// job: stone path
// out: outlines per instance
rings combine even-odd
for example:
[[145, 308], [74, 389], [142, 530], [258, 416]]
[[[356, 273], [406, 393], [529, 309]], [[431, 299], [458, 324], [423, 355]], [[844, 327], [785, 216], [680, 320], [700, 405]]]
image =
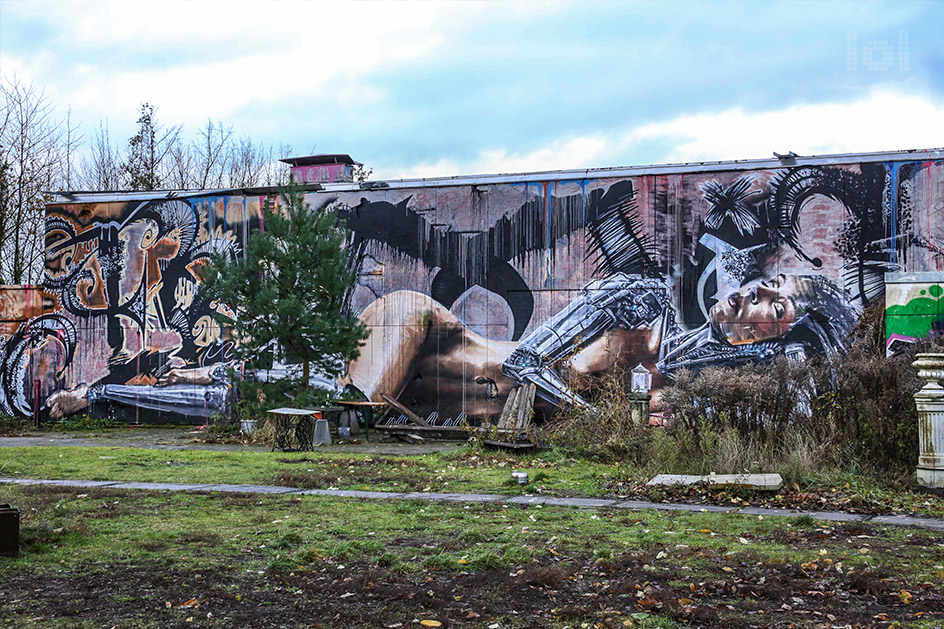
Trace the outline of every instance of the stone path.
[[[32, 432], [17, 436], [0, 436], [0, 447], [31, 447], [35, 446], [70, 447], [127, 447], [163, 450], [195, 450], [269, 452], [272, 448], [260, 445], [204, 443], [198, 440], [204, 433], [194, 429], [140, 428], [128, 428], [96, 432], [83, 431], [61, 432]], [[317, 452], [339, 452], [384, 455], [410, 455], [453, 450], [464, 446], [466, 442], [440, 442], [418, 445], [403, 443], [398, 441], [380, 442], [372, 432], [370, 442], [338, 442], [330, 446], [318, 446]]]
[[271, 485], [130, 482], [108, 481], [29, 479], [19, 478], [0, 478], [0, 483], [27, 485], [51, 485], [80, 488], [103, 488], [193, 492], [224, 492], [233, 493], [310, 495], [365, 499], [421, 500], [433, 502], [520, 504], [572, 507], [589, 509], [606, 508], [637, 510], [649, 509], [667, 511], [713, 512], [770, 517], [792, 517], [808, 515], [817, 520], [836, 522], [865, 522], [884, 525], [909, 526], [944, 531], [944, 520], [898, 515], [870, 515], [828, 511], [802, 511], [772, 508], [744, 508], [613, 499], [579, 498], [565, 498], [539, 495], [509, 496], [492, 494], [406, 492], [382, 492], [349, 490], [303, 489]]

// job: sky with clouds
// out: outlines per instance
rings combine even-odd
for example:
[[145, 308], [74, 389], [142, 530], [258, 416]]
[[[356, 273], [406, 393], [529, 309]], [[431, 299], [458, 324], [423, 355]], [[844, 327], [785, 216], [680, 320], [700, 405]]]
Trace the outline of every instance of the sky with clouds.
[[566, 2], [429, 2], [165, 1], [160, 3], [0, 0], [0, 74], [43, 88], [61, 112], [70, 107], [86, 138], [106, 119], [114, 139], [132, 136], [140, 103], [151, 102], [163, 123], [181, 123], [191, 135], [211, 117], [260, 142], [292, 144], [294, 154], [347, 153], [374, 169], [373, 178], [424, 177], [770, 157], [772, 151], [813, 154], [943, 147], [944, 135], [944, 2], [899, 0], [895, 2]]

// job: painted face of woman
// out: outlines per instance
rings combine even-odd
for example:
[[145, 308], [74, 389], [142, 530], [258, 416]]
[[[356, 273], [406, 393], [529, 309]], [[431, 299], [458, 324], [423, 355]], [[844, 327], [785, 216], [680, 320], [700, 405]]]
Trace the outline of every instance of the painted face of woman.
[[768, 280], [756, 280], [746, 284], [720, 301], [712, 307], [709, 314], [715, 328], [732, 344], [744, 344], [777, 338], [788, 332], [797, 319], [796, 298], [809, 291], [807, 278], [799, 276], [782, 274]]

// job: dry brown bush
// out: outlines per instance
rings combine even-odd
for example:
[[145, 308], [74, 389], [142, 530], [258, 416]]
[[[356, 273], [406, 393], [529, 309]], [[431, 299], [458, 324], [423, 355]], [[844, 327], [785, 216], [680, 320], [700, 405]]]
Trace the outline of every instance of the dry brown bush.
[[826, 468], [838, 468], [848, 471], [872, 471], [901, 476], [912, 473], [917, 459], [917, 417], [912, 394], [921, 386], [911, 363], [920, 351], [943, 351], [940, 339], [921, 341], [896, 357], [885, 357], [884, 303], [876, 303], [864, 313], [854, 331], [847, 352], [803, 362], [779, 359], [771, 364], [728, 368], [708, 368], [696, 374], [680, 371], [673, 385], [663, 390], [662, 401], [670, 420], [664, 430], [635, 425], [629, 418], [631, 398], [622, 372], [602, 378], [591, 390], [593, 409], [567, 409], [546, 428], [550, 442], [574, 453], [629, 461], [654, 471], [688, 473], [780, 472], [789, 483]]
[[628, 383], [629, 373], [616, 370], [596, 380], [596, 384], [589, 389], [593, 407], [571, 407], [562, 411], [539, 431], [541, 439], [565, 451], [584, 456], [594, 456], [608, 460], [627, 460], [643, 465], [648, 459], [650, 440], [648, 426], [642, 426], [632, 418], [633, 397], [629, 390]]

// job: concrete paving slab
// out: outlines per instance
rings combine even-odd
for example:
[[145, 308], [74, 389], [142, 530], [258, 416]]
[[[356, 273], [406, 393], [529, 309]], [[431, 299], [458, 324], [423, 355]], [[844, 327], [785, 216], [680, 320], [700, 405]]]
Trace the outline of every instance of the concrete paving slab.
[[782, 477], [778, 474], [721, 474], [699, 475], [667, 474], [659, 474], [646, 483], [650, 486], [692, 485], [703, 482], [712, 487], [725, 487], [732, 486], [763, 491], [777, 491], [782, 487], [783, 483]]
[[933, 530], [944, 531], [944, 519], [915, 517], [903, 515], [874, 516], [852, 513], [820, 511], [802, 511], [780, 508], [730, 507], [711, 505], [660, 503], [646, 501], [585, 498], [564, 498], [549, 496], [518, 496], [512, 497], [490, 494], [473, 494], [417, 492], [400, 493], [346, 490], [316, 489], [303, 490], [289, 487], [260, 485], [199, 484], [70, 480], [55, 480], [0, 477], [0, 483], [24, 485], [51, 485], [81, 488], [104, 487], [119, 489], [135, 489], [204, 492], [236, 492], [240, 493], [313, 495], [373, 499], [407, 499], [431, 501], [474, 502], [500, 502], [504, 504], [534, 504], [591, 508], [608, 507], [628, 509], [652, 509], [666, 511], [707, 512], [725, 512], [743, 515], [762, 515], [776, 517], [808, 515], [815, 519], [837, 522], [851, 522], [866, 521], [880, 525], [915, 526]]
[[90, 488], [112, 486], [118, 483], [115, 481], [99, 481], [77, 480], [52, 480], [30, 479], [2, 478], [0, 483], [6, 483], [24, 485], [47, 485], [62, 486], [84, 488]]
[[219, 484], [210, 486], [205, 490], [209, 491], [235, 493], [281, 494], [292, 493], [296, 493], [300, 491], [298, 488], [279, 486], [257, 485], [240, 485]]
[[515, 504], [540, 504], [552, 506], [568, 506], [588, 508], [596, 508], [616, 505], [617, 500], [584, 498], [560, 498], [548, 496], [518, 496], [501, 500], [502, 503]]
[[502, 495], [486, 494], [445, 493], [420, 492], [412, 492], [399, 496], [404, 499], [413, 499], [435, 501], [464, 502], [482, 503], [498, 501], [506, 497]]
[[869, 520], [870, 525], [872, 523], [892, 525], [897, 525], [916, 526], [933, 530], [939, 530], [944, 531], [944, 521], [928, 518], [923, 518], [908, 516], [883, 516], [879, 515]]
[[52, 481], [37, 479], [15, 478], [0, 478], [0, 483], [4, 483], [22, 485], [33, 485], [50, 484]]
[[707, 477], [700, 475], [670, 474], [658, 474], [647, 482], [646, 485], [653, 486], [691, 485], [701, 482], [707, 482]]
[[736, 512], [745, 515], [759, 515], [775, 517], [778, 516], [791, 516], [795, 517], [804, 516], [809, 516], [815, 519], [838, 522], [859, 521], [867, 520], [870, 516], [862, 514], [839, 512], [813, 511], [806, 511], [777, 508], [757, 508], [749, 507], [736, 510]]
[[73, 487], [84, 488], [107, 487], [116, 485], [118, 481], [100, 481], [78, 480], [56, 480], [48, 482], [48, 484], [53, 485]]
[[862, 521], [866, 520], [869, 516], [862, 514], [839, 512], [811, 511], [801, 511], [794, 515], [808, 515], [813, 518], [831, 521], [844, 522], [849, 522]]
[[783, 479], [779, 474], [773, 473], [774, 474], [767, 473], [763, 474], [732, 474], [726, 475], [714, 474], [709, 476], [709, 487], [726, 487], [730, 486], [739, 487], [761, 491], [779, 491], [783, 485]]
[[801, 515], [801, 511], [782, 508], [764, 508], [744, 507], [746, 508], [735, 509], [735, 512], [746, 515], [781, 516], [794, 516]]
[[674, 503], [656, 503], [654, 502], [629, 500], [616, 503], [613, 508], [636, 509], [649, 509], [673, 511], [708, 512], [730, 512], [736, 510], [732, 507], [727, 507], [712, 505], [682, 504]]
[[165, 490], [168, 491], [204, 491], [213, 486], [209, 484], [177, 483], [145, 482], [128, 482], [124, 483], [117, 483], [112, 488], [125, 489]]
[[374, 499], [379, 499], [402, 498], [405, 494], [399, 493], [384, 492], [348, 490], [310, 489], [297, 491], [298, 495], [329, 496]]

